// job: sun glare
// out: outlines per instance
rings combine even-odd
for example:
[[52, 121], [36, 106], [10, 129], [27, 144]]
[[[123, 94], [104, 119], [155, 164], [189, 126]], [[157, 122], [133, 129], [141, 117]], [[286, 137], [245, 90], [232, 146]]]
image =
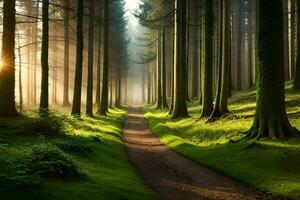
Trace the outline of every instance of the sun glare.
[[137, 24], [138, 24], [138, 20], [131, 14], [138, 8], [140, 1], [141, 0], [126, 0], [125, 3], [126, 8], [128, 16], [129, 16], [129, 23], [134, 26]]
[[132, 12], [133, 11], [138, 8], [138, 6], [140, 2], [140, 0], [128, 0], [124, 1], [126, 2], [126, 7], [128, 10]]
[[3, 63], [1, 59], [0, 60], [0, 74], [1, 72], [3, 67]]

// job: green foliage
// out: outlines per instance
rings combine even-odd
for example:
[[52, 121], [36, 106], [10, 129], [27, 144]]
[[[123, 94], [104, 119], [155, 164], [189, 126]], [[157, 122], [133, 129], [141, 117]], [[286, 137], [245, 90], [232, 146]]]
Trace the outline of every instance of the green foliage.
[[52, 113], [46, 113], [48, 114], [43, 114], [39, 117], [32, 121], [32, 123], [27, 124], [25, 128], [25, 129], [29, 135], [31, 133], [33, 134], [50, 135], [54, 135], [63, 134], [64, 132], [63, 117], [59, 117]]
[[66, 132], [64, 124], [65, 120], [67, 117], [63, 115], [59, 115], [53, 112], [37, 113], [35, 110], [34, 112], [30, 112], [26, 115], [21, 115], [13, 120], [9, 120], [5, 118], [0, 119], [1, 124], [3, 125], [2, 127], [2, 131], [6, 130], [7, 131], [22, 135], [26, 135], [30, 136], [35, 135], [54, 136], [59, 135], [66, 134]]
[[7, 163], [12, 169], [10, 173], [9, 174], [5, 174], [0, 176], [0, 187], [2, 190], [5, 189], [24, 189], [37, 188], [41, 186], [37, 176], [31, 175], [28, 174], [27, 171], [21, 170], [23, 169], [18, 169], [20, 164], [21, 163], [13, 163], [18, 165], [15, 166], [10, 163]]
[[59, 138], [54, 141], [54, 144], [62, 150], [71, 153], [73, 153], [81, 155], [87, 155], [92, 152], [92, 148], [89, 142], [91, 142], [88, 140], [83, 138], [79, 138], [65, 139]]
[[[88, 200], [97, 200], [100, 198], [104, 200], [134, 199], [139, 200], [141, 196], [146, 200], [153, 200], [159, 198], [151, 192], [137, 176], [133, 168], [128, 161], [124, 152], [124, 148], [121, 139], [121, 129], [126, 112], [122, 110], [113, 109], [109, 112], [107, 117], [96, 117], [92, 118], [84, 116], [77, 118], [67, 115], [63, 115], [58, 112], [54, 113], [62, 122], [65, 135], [53, 135], [49, 136], [45, 135], [40, 136], [36, 134], [28, 135], [24, 133], [20, 134], [12, 134], [14, 129], [20, 129], [26, 124], [35, 120], [40, 116], [35, 112], [31, 112], [17, 118], [0, 118], [0, 160], [0, 181], [1, 199], [14, 200], [48, 199], [71, 200], [75, 199]], [[47, 153], [50, 158], [55, 158], [52, 163], [56, 165], [57, 157], [69, 166], [68, 159], [72, 153], [72, 160], [80, 170], [86, 174], [83, 178], [80, 173], [78, 178], [60, 178], [60, 172], [58, 179], [56, 173], [49, 178], [49, 176], [35, 175], [36, 169], [31, 168], [31, 173], [29, 173], [28, 160], [34, 160], [33, 156], [39, 158], [38, 153], [50, 145], [51, 151]], [[39, 163], [44, 167], [43, 159], [39, 159]], [[33, 154], [33, 146], [37, 154]], [[8, 178], [13, 179], [8, 184]], [[45, 162], [49, 162], [48, 156]], [[9, 186], [14, 183], [16, 186]], [[41, 166], [37, 166], [39, 171]], [[67, 146], [64, 150], [63, 146]], [[25, 174], [20, 172], [25, 171]]]
[[23, 162], [24, 164], [25, 170], [32, 174], [40, 175], [48, 177], [61, 178], [71, 178], [78, 177], [81, 173], [78, 166], [72, 158], [54, 146], [47, 144], [34, 145], [29, 155], [25, 157]]

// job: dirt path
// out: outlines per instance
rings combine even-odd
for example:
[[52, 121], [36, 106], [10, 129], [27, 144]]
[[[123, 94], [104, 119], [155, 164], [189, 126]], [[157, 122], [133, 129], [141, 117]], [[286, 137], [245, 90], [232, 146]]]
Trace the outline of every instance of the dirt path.
[[279, 199], [285, 199], [283, 198], [270, 196], [256, 190], [240, 182], [227, 177], [213, 170], [198, 164], [180, 155], [169, 149], [154, 136], [149, 129], [141, 111], [137, 108], [132, 108], [125, 123], [123, 134], [123, 139], [128, 157], [137, 170], [140, 176], [149, 186], [153, 190], [159, 194], [165, 199], [180, 200], [205, 199], [218, 200], [228, 200]]

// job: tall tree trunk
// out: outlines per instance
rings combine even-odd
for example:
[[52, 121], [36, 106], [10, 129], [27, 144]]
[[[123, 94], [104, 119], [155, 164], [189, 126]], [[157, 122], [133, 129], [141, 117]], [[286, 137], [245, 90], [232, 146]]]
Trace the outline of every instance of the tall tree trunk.
[[18, 50], [19, 66], [19, 72], [18, 76], [19, 86], [19, 108], [20, 112], [23, 112], [23, 90], [22, 73], [22, 63], [21, 46], [20, 35], [18, 30], [17, 29], [18, 41]]
[[157, 36], [158, 37], [157, 44], [157, 57], [156, 59], [157, 63], [156, 67], [158, 68], [156, 69], [157, 75], [157, 85], [156, 83], [157, 88], [156, 93], [157, 91], [157, 100], [156, 105], [158, 109], [161, 109], [162, 107], [162, 69], [161, 63], [162, 64], [161, 52], [162, 48], [161, 47], [162, 37], [160, 33], [158, 33]]
[[210, 116], [213, 110], [213, 2], [210, 0], [205, 0], [204, 5], [204, 15], [205, 19], [204, 30], [204, 39], [203, 59], [204, 59], [202, 72], [203, 74], [202, 94], [203, 102], [203, 109], [201, 114], [201, 118]]
[[65, 0], [64, 17], [64, 76], [63, 97], [63, 106], [68, 106], [70, 105], [69, 98], [69, 61], [70, 57], [69, 53], [70, 47], [69, 48], [70, 42], [70, 38], [69, 40], [70, 34], [69, 28], [70, 8], [70, 0]]
[[99, 23], [98, 28], [99, 26], [98, 35], [98, 55], [97, 72], [97, 78], [96, 95], [96, 103], [99, 111], [100, 108], [101, 92], [101, 55], [102, 33], [102, 21], [101, 17], [102, 17], [101, 13], [102, 13], [100, 8], [100, 14]]
[[230, 87], [230, 80], [231, 50], [231, 44], [230, 13], [230, 0], [223, 0], [223, 25], [222, 29], [223, 33], [222, 34], [223, 38], [222, 43], [222, 68], [221, 89], [219, 109], [219, 110], [222, 116], [223, 115], [229, 112], [228, 107], [228, 98]]
[[296, 47], [295, 43], [296, 29], [296, 1], [298, 0], [290, 0], [290, 33], [291, 33], [290, 37], [291, 43], [290, 41], [291, 46], [291, 50], [290, 54], [291, 60], [291, 64], [290, 68], [291, 78], [294, 79], [295, 71], [295, 62], [296, 50], [295, 52]]
[[285, 80], [290, 80], [290, 75], [289, 50], [289, 31], [288, 14], [289, 16], [288, 9], [288, 1], [290, 0], [283, 0], [283, 20], [283, 29], [284, 47], [283, 45], [284, 51], [284, 70]]
[[[31, 57], [32, 53], [32, 45], [28, 45], [26, 49], [27, 50], [26, 54], [27, 60], [27, 75], [26, 73], [27, 89], [26, 91], [27, 95], [27, 100], [28, 106], [31, 106], [32, 101], [32, 87], [31, 83], [32, 77], [31, 79], [32, 63]], [[28, 24], [26, 27], [26, 33], [28, 36], [26, 39], [26, 43], [29, 44], [31, 44], [33, 40], [32, 36], [31, 38], [32, 32], [32, 24]], [[26, 7], [28, 17], [32, 15], [32, 4], [31, 2], [27, 2]]]
[[52, 23], [52, 27], [54, 31], [54, 35], [53, 39], [54, 41], [52, 42], [53, 46], [52, 45], [53, 50], [52, 59], [53, 59], [52, 74], [52, 103], [55, 104], [57, 103], [57, 73], [58, 67], [57, 56], [58, 58], [57, 51], [58, 51], [57, 44], [57, 34], [58, 30], [57, 29], [57, 25], [54, 23]]
[[41, 61], [42, 69], [41, 88], [40, 105], [40, 109], [41, 111], [46, 110], [48, 110], [49, 104], [49, 87], [48, 89], [49, 81], [49, 63], [48, 59], [49, 53], [49, 0], [43, 0], [42, 3], [42, 21], [43, 25], [42, 34], [42, 44]]
[[185, 17], [185, 30], [183, 33], [184, 37], [186, 38], [185, 43], [185, 50], [186, 48], [185, 57], [185, 62], [184, 66], [185, 66], [184, 84], [185, 88], [184, 91], [186, 94], [186, 100], [189, 101], [190, 101], [189, 94], [189, 72], [190, 60], [189, 56], [190, 52], [190, 47], [189, 43], [190, 39], [190, 30], [189, 25], [190, 21], [189, 6], [189, 0], [187, 0], [186, 3], [186, 9], [185, 11], [186, 13], [184, 17]]
[[212, 120], [221, 116], [220, 109], [219, 110], [221, 92], [222, 76], [222, 67], [223, 63], [222, 62], [223, 56], [222, 52], [223, 52], [223, 16], [223, 2], [220, 1], [218, 7], [219, 18], [218, 23], [218, 30], [219, 30], [217, 34], [219, 37], [217, 38], [219, 38], [217, 43], [219, 44], [217, 50], [217, 66], [218, 74], [217, 79], [216, 98], [214, 108], [209, 120], [211, 121]]
[[163, 27], [162, 36], [162, 54], [162, 62], [161, 66], [162, 80], [162, 108], [168, 108], [167, 98], [166, 87], [167, 89], [166, 76], [166, 47], [165, 34], [165, 30]]
[[120, 108], [121, 106], [121, 104], [119, 100], [120, 100], [119, 95], [120, 97], [119, 93], [120, 89], [119, 88], [120, 83], [119, 85], [120, 78], [119, 80], [120, 74], [119, 69], [117, 69], [115, 80], [115, 106], [116, 108]]
[[298, 131], [293, 127], [291, 125], [287, 117], [285, 105], [284, 80], [283, 37], [283, 32], [277, 30], [283, 30], [283, 7], [282, 0], [259, 0], [258, 23], [258, 47], [259, 51], [258, 56], [259, 61], [258, 72], [257, 104], [255, 117], [253, 125], [246, 138], [256, 138], [256, 139], [264, 137], [275, 138], [280, 138], [280, 139], [292, 136], [298, 135]]
[[76, 56], [76, 65], [75, 72], [74, 89], [73, 100], [72, 111], [72, 115], [80, 115], [81, 113], [81, 102], [82, 82], [82, 77], [83, 57], [84, 42], [83, 39], [83, 21], [84, 9], [83, 0], [78, 0], [77, 3], [77, 35]]
[[113, 108], [113, 80], [114, 68], [111, 68], [110, 71], [110, 82], [109, 80], [110, 84], [110, 88], [109, 97], [110, 98], [109, 103], [109, 108]]
[[0, 99], [0, 116], [4, 117], [13, 116], [17, 114], [15, 103], [15, 55], [14, 51], [15, 45], [15, 28], [16, 24], [15, 9], [15, 0], [4, 0], [3, 7], [3, 26], [2, 47], [1, 61], [2, 61], [0, 68], [0, 94], [3, 96]]
[[93, 67], [94, 59], [94, 0], [89, 0], [89, 29], [88, 56], [88, 71], [87, 86], [87, 90], [86, 109], [86, 114], [89, 116], [93, 116], [93, 71], [94, 65]]
[[121, 74], [121, 70], [119, 67], [117, 70], [116, 84], [117, 82], [116, 89], [116, 103], [115, 101], [116, 108], [121, 108], [121, 92], [122, 90], [121, 91], [122, 84], [121, 86], [122, 79]]
[[205, 45], [204, 41], [205, 35], [204, 36], [205, 30], [204, 32], [205, 26], [205, 19], [204, 4], [204, 0], [201, 0], [200, 3], [200, 12], [199, 27], [199, 31], [198, 35], [199, 39], [198, 50], [198, 57], [199, 73], [198, 71], [199, 79], [199, 101], [200, 105], [203, 105], [203, 97], [202, 93], [203, 80], [204, 74], [202, 73], [205, 59], [204, 58], [204, 45]]
[[172, 56], [171, 73], [171, 98], [169, 111], [169, 115], [171, 115], [173, 113], [174, 105], [174, 70], [175, 64], [174, 66], [175, 62], [174, 64], [175, 58], [175, 31], [173, 27], [172, 34]]
[[184, 78], [187, 66], [185, 66], [186, 62], [186, 25], [187, 27], [186, 20], [186, 0], [176, 0], [175, 3], [175, 40], [174, 47], [175, 45], [174, 58], [174, 106], [172, 116], [173, 119], [184, 117], [188, 117], [188, 114], [186, 102], [186, 92], [185, 94], [186, 86], [185, 78]]
[[109, 37], [109, 0], [105, 0], [104, 19], [104, 33], [103, 56], [103, 74], [102, 87], [101, 104], [99, 112], [100, 115], [102, 115], [106, 116], [108, 111], [108, 89], [109, 63], [108, 41]]
[[236, 0], [236, 16], [235, 14], [236, 20], [236, 82], [237, 80], [236, 88], [238, 91], [242, 90], [242, 56], [241, 52], [242, 40], [242, 30], [241, 9], [241, 2], [240, 0]]
[[297, 0], [296, 3], [297, 11], [296, 15], [297, 21], [297, 48], [296, 63], [295, 76], [294, 87], [296, 90], [300, 90], [300, 13], [300, 4]]
[[151, 103], [151, 72], [150, 68], [151, 66], [149, 63], [148, 67], [148, 71], [147, 75], [148, 73], [147, 82], [147, 104], [150, 105]]
[[254, 56], [252, 52], [253, 52], [253, 34], [252, 25], [255, 18], [253, 18], [253, 3], [254, 5], [255, 1], [249, 1], [247, 5], [248, 5], [248, 10], [247, 14], [248, 20], [247, 28], [248, 38], [247, 36], [248, 44], [248, 64], [249, 74], [248, 79], [249, 77], [248, 83], [250, 88], [252, 88], [254, 84], [253, 81], [253, 66], [256, 66], [254, 65], [253, 64], [253, 56]]
[[[39, 46], [38, 41], [38, 18], [35, 19], [34, 30], [34, 36], [33, 40], [34, 46], [33, 55], [32, 60], [33, 58], [33, 67], [32, 84], [33, 88], [32, 89], [32, 98], [33, 98], [32, 102], [35, 107], [37, 103], [37, 67], [38, 66], [37, 59], [37, 54]], [[40, 4], [39, 2], [38, 2], [36, 2], [35, 11], [36, 14], [39, 18]]]

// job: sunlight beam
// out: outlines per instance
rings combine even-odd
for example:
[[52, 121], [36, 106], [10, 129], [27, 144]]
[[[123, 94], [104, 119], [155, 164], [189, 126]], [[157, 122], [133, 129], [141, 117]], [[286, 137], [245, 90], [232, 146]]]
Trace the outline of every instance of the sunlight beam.
[[140, 0], [125, 0], [125, 6], [127, 11], [128, 19], [129, 21], [127, 22], [134, 26], [138, 24], [138, 20], [131, 14], [137, 9], [138, 9], [140, 2]]

